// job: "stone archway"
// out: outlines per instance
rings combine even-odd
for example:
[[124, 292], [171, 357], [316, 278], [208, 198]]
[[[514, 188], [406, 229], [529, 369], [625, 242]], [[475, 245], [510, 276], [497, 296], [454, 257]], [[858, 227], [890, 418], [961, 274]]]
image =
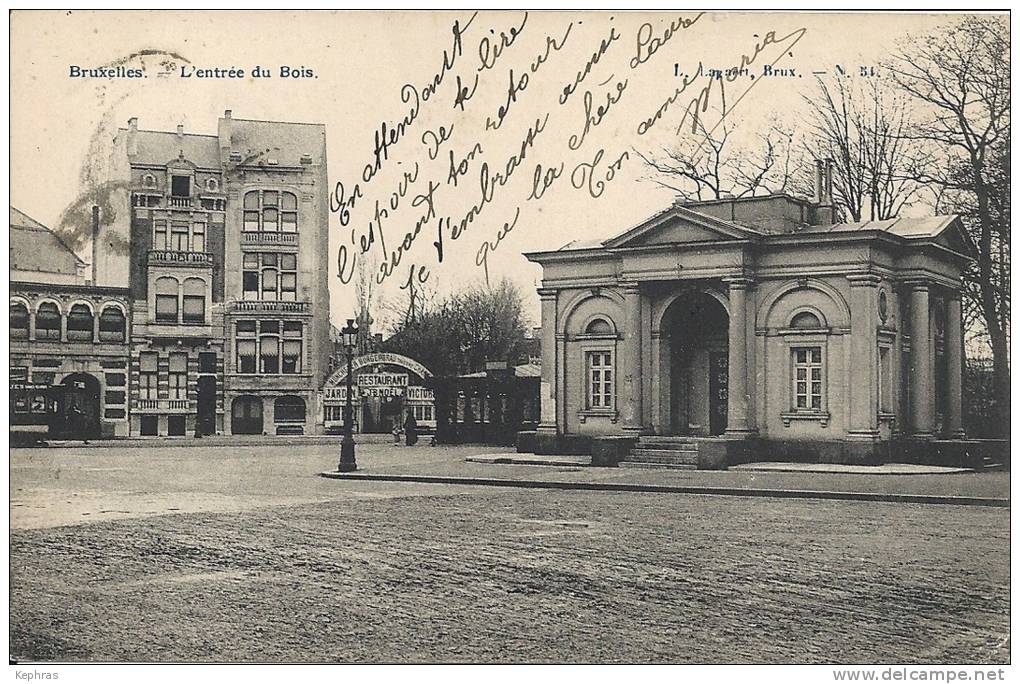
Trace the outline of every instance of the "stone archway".
[[703, 292], [691, 291], [674, 299], [663, 314], [660, 327], [660, 423], [664, 432], [675, 435], [719, 435], [726, 431], [728, 396], [728, 338], [729, 316], [725, 308], [715, 297]]
[[87, 373], [72, 373], [64, 378], [58, 387], [54, 388], [54, 412], [51, 416], [50, 433], [60, 438], [71, 439], [94, 439], [101, 436], [100, 415], [101, 408], [100, 383], [96, 377]]

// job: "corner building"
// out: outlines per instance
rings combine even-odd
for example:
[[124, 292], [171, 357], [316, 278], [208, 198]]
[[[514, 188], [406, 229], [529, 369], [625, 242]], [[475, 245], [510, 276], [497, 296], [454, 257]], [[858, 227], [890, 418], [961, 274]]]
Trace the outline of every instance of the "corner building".
[[185, 133], [181, 125], [173, 132], [139, 130], [136, 118], [117, 134], [117, 149], [126, 161], [130, 201], [129, 285], [132, 299], [130, 395], [132, 435], [285, 434], [316, 434], [322, 429], [319, 389], [325, 377], [330, 347], [327, 277], [328, 211], [325, 132], [323, 125], [234, 119], [229, 109], [219, 121], [216, 136]]

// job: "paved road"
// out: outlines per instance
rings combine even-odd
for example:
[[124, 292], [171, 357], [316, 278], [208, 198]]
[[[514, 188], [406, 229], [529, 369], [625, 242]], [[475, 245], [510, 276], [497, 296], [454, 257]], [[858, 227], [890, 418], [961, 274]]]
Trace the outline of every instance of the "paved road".
[[[330, 449], [303, 446], [286, 449], [33, 450], [12, 452], [12, 522], [11, 573], [11, 646], [14, 657], [45, 660], [499, 662], [1008, 662], [1009, 511], [985, 508], [504, 489], [327, 481], [314, 476], [336, 459]], [[401, 449], [377, 445], [358, 454], [365, 468], [441, 466], [490, 449]]]

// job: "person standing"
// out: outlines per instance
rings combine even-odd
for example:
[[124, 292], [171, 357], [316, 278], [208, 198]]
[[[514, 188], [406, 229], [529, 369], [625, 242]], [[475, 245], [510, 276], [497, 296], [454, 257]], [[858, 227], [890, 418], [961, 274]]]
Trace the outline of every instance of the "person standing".
[[404, 424], [405, 432], [405, 444], [408, 446], [413, 446], [418, 442], [417, 427], [417, 423], [412, 410], [408, 410], [406, 419]]

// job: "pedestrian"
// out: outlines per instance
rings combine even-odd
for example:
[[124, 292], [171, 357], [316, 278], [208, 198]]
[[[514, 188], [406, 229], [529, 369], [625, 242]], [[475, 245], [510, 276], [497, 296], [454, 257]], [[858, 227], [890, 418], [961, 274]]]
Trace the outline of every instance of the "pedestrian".
[[412, 411], [409, 410], [404, 424], [405, 432], [405, 444], [408, 446], [413, 446], [418, 442], [417, 427], [417, 423]]
[[70, 417], [71, 429], [84, 444], [88, 444], [88, 427], [85, 412], [76, 404], [71, 404]]
[[401, 440], [401, 430], [399, 421], [399, 417], [394, 417], [392, 423], [392, 434], [394, 438], [394, 445], [399, 445]]

